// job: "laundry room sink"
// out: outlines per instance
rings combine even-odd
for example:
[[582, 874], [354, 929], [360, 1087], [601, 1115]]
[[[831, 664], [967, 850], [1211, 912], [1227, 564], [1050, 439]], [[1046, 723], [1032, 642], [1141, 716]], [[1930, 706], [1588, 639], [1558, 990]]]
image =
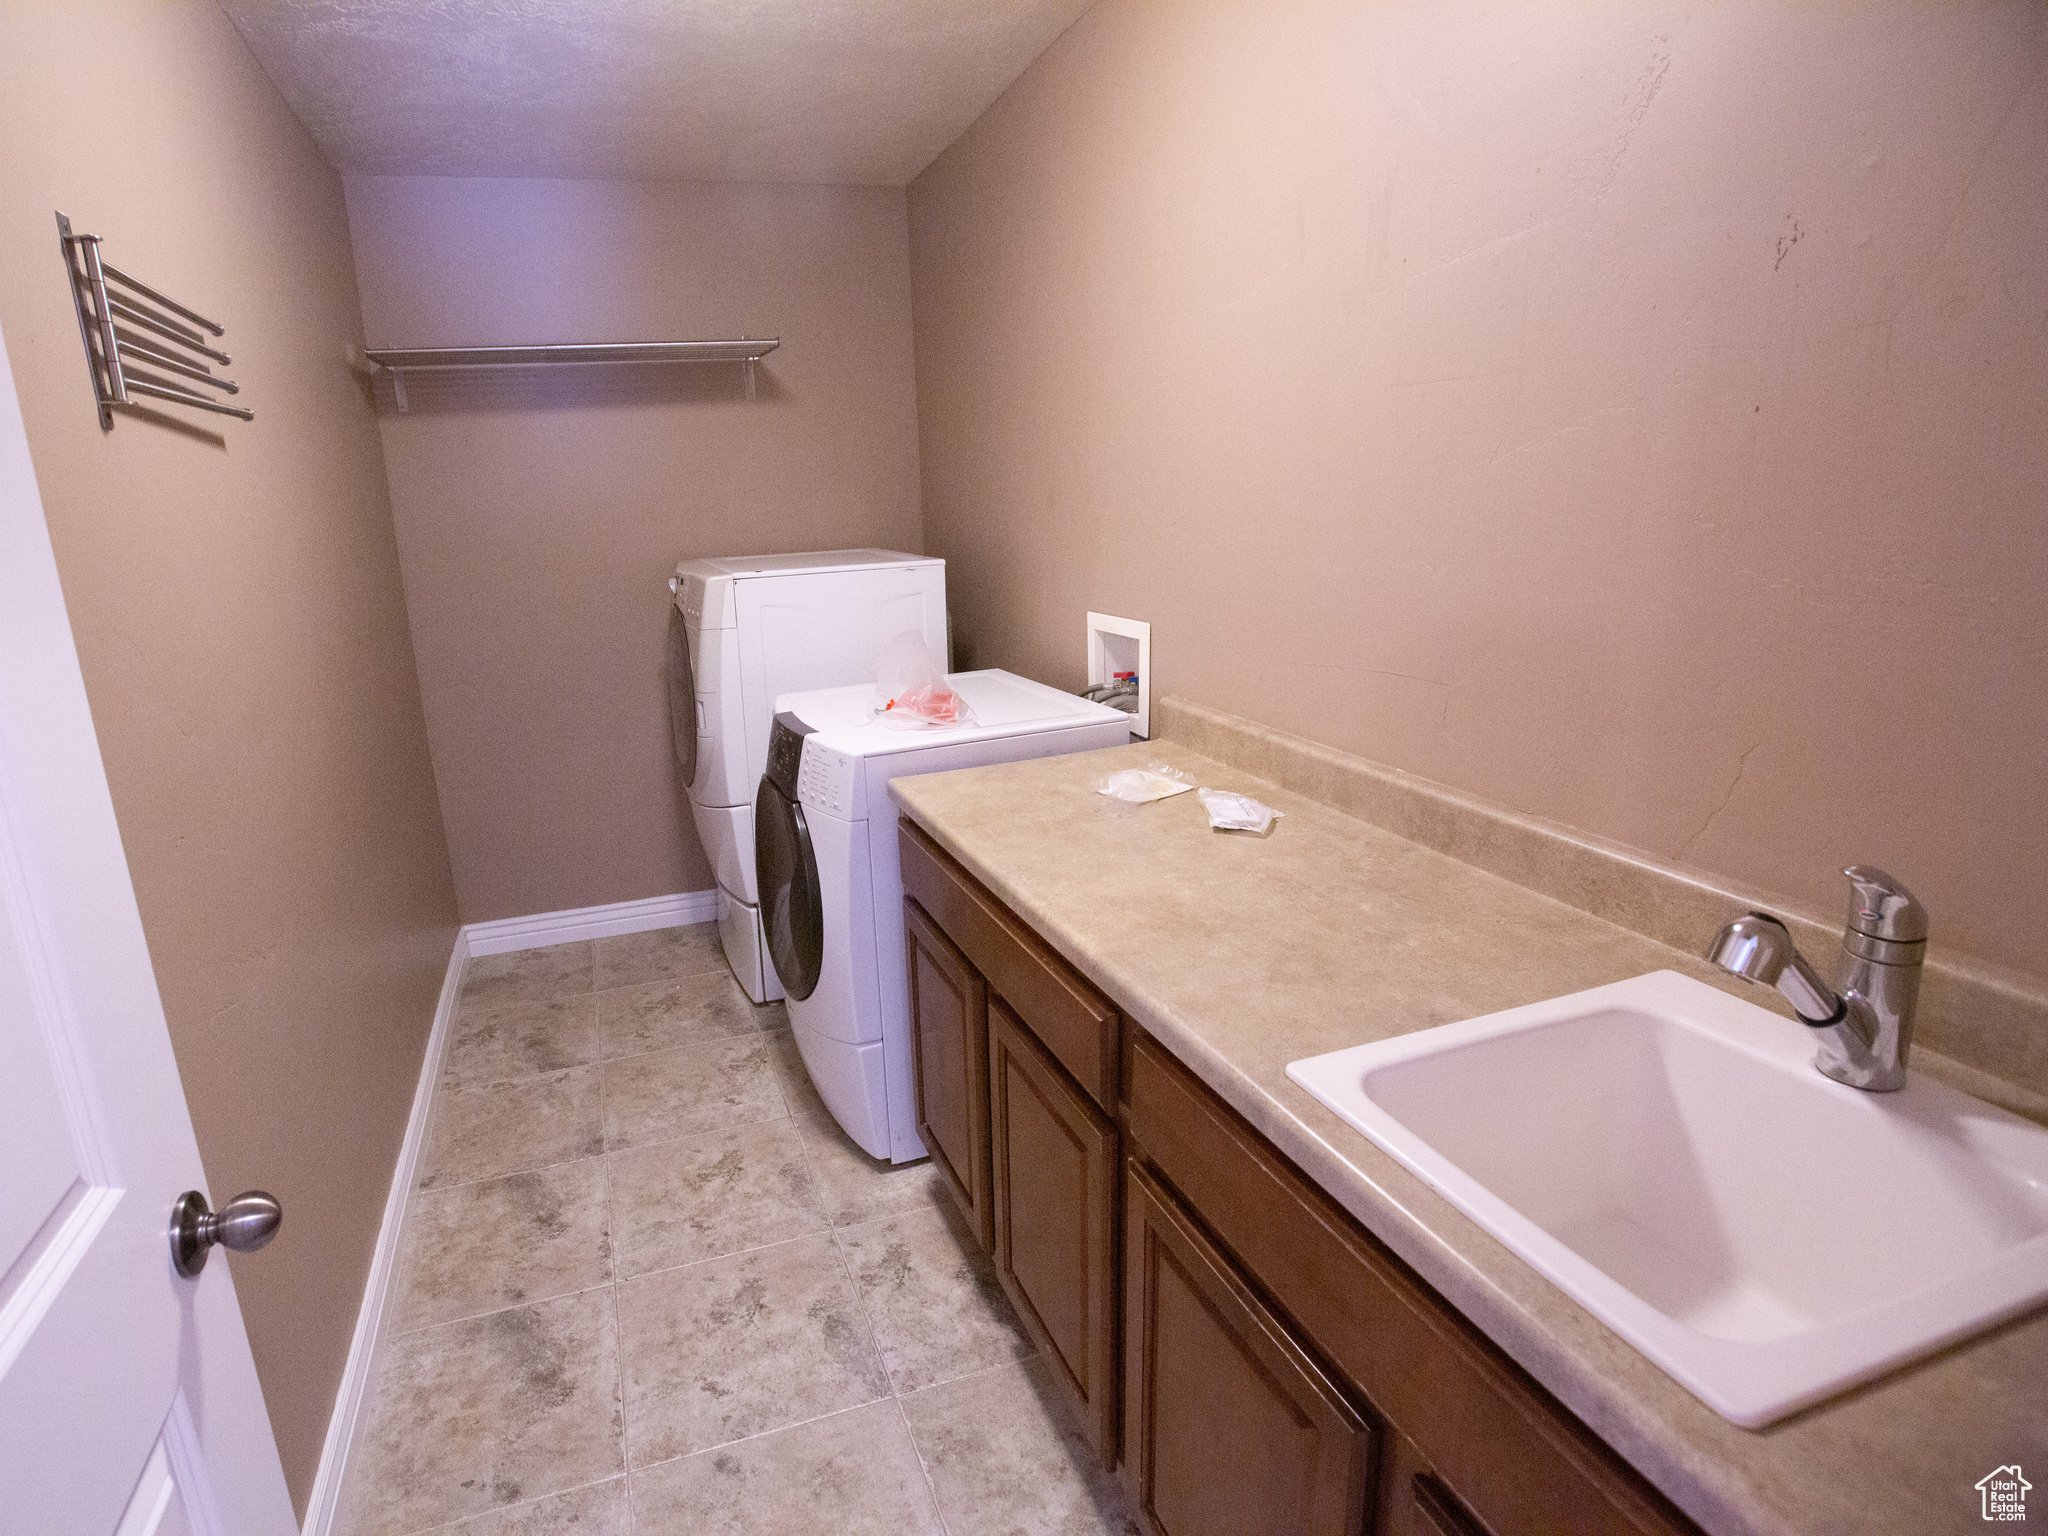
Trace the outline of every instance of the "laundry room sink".
[[1903, 1091], [1871, 1094], [1832, 1081], [1812, 1068], [1813, 1043], [1805, 1027], [1679, 973], [1664, 971], [1541, 1003], [1292, 1063], [1288, 1075], [1419, 1176], [1725, 1418], [1755, 1428], [2048, 1300], [2048, 1131], [1914, 1072]]

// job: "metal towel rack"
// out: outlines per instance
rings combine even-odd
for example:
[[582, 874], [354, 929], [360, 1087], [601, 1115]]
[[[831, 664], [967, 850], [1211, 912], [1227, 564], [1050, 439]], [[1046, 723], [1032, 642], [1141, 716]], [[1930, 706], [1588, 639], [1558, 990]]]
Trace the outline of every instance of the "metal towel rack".
[[98, 235], [74, 235], [67, 216], [56, 214], [61, 249], [72, 292], [103, 430], [113, 429], [113, 406], [134, 405], [134, 395], [164, 400], [250, 421], [252, 410], [222, 403], [176, 381], [183, 378], [232, 395], [240, 393], [235, 382], [214, 375], [207, 361], [227, 367], [231, 356], [209, 345], [202, 331], [216, 338], [224, 335], [223, 327], [114, 267], [103, 259]]
[[755, 399], [755, 364], [779, 346], [779, 338], [710, 340], [639, 343], [452, 348], [366, 349], [367, 361], [392, 374], [395, 404], [402, 413], [407, 409], [404, 376], [409, 372], [451, 372], [561, 365], [662, 364], [743, 364], [747, 399]]

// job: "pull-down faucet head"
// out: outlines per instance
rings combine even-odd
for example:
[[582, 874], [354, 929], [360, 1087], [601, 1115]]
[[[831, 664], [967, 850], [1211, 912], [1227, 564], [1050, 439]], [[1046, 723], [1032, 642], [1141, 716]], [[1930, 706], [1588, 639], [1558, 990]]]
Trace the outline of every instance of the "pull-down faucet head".
[[1725, 926], [1707, 949], [1706, 958], [1729, 973], [1760, 984], [1775, 985], [1818, 1038], [1815, 1067], [1831, 1078], [1868, 1091], [1890, 1091], [1903, 1087], [1927, 932], [1927, 912], [1901, 883], [1876, 866], [1856, 865], [1843, 871], [1851, 886], [1847, 924], [1843, 937], [1843, 984], [1839, 993], [1828, 987], [1799, 953], [1785, 924], [1768, 914], [1751, 912]]
[[1716, 938], [1705, 957], [1731, 974], [1753, 982], [1776, 986], [1792, 1004], [1802, 1021], [1814, 1027], [1839, 1022], [1845, 1006], [1841, 998], [1826, 984], [1798, 952], [1790, 932], [1780, 920], [1767, 914], [1753, 911], [1727, 925]]

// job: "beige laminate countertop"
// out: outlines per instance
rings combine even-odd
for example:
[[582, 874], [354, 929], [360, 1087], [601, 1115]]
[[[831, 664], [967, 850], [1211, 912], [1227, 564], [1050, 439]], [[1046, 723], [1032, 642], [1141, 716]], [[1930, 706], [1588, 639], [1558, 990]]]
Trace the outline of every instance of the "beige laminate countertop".
[[[2048, 1471], [2048, 1312], [2038, 1312], [1759, 1432], [1723, 1421], [1436, 1193], [1285, 1077], [1287, 1062], [1666, 968], [1757, 998], [1703, 961], [1165, 741], [894, 781], [892, 792], [903, 809], [991, 890], [1703, 1527], [1715, 1533], [1934, 1532], [1982, 1528], [1976, 1481], [2011, 1462]], [[1194, 794], [1134, 807], [1093, 792], [1103, 773], [1159, 759], [1185, 769], [1204, 785], [1247, 791], [1287, 814], [1267, 838], [1213, 832]]]

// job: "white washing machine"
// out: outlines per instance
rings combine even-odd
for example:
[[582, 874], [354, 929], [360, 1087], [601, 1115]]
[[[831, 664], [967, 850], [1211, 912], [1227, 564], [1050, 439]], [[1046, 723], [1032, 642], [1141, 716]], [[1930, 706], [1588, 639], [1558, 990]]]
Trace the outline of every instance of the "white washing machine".
[[765, 759], [776, 697], [789, 692], [873, 681], [877, 658], [887, 643], [906, 630], [919, 632], [935, 659], [948, 656], [943, 561], [886, 550], [860, 549], [682, 562], [673, 579], [667, 668], [673, 742], [695, 826], [718, 882], [720, 939], [734, 976], [757, 1003], [783, 995], [764, 946], [755, 873], [753, 802]]
[[949, 681], [973, 709], [975, 724], [903, 729], [873, 719], [873, 685], [786, 695], [779, 699], [767, 765], [756, 802], [758, 876], [769, 951], [786, 991], [794, 1036], [813, 1082], [840, 1124], [870, 1155], [899, 1162], [926, 1155], [916, 1131], [896, 807], [886, 787], [896, 777], [1125, 745], [1131, 716], [1006, 672], [991, 670], [952, 675]]

